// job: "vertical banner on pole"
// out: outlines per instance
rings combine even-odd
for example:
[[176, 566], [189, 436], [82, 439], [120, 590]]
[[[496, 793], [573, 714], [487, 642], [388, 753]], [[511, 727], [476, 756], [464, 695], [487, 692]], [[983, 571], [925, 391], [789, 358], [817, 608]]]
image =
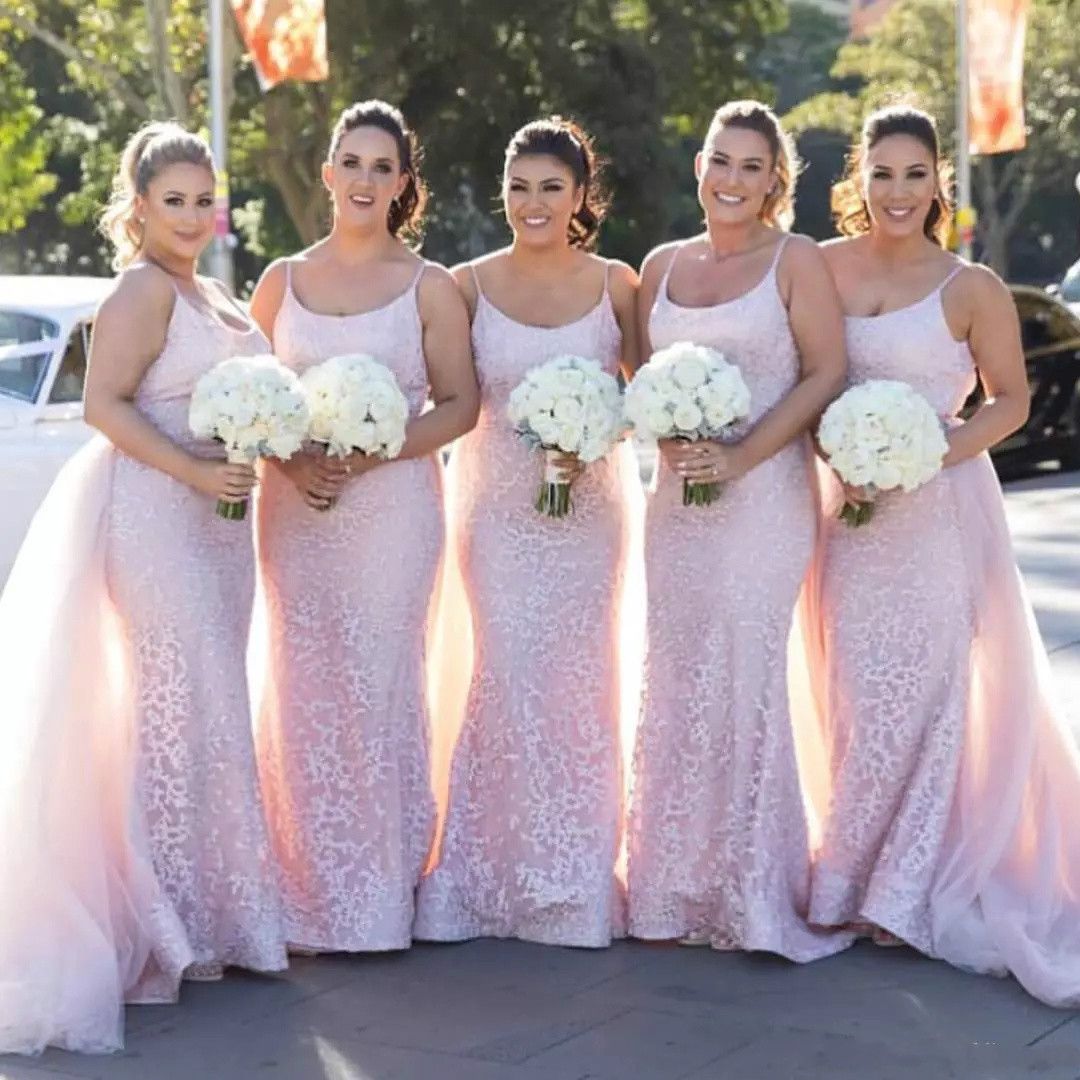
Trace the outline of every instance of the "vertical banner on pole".
[[1022, 149], [1026, 143], [1023, 101], [1023, 66], [1027, 14], [1030, 0], [968, 0], [969, 92], [969, 134], [971, 153], [992, 154]]
[[251, 55], [261, 87], [265, 91], [285, 80], [293, 80], [313, 82], [327, 80], [328, 72], [324, 0], [229, 0], [246, 46]]
[[852, 0], [850, 12], [850, 33], [852, 38], [862, 38], [867, 36], [882, 20], [897, 0]]

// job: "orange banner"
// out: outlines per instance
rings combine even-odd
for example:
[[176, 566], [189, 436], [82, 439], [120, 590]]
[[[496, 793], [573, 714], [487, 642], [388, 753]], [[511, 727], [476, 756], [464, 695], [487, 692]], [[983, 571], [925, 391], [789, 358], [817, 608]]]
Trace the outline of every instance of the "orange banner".
[[230, 0], [245, 44], [250, 53], [262, 88], [266, 90], [285, 80], [322, 81], [328, 77], [324, 0]]
[[1022, 149], [1026, 142], [1023, 100], [1023, 75], [1026, 20], [1030, 0], [968, 0], [969, 89], [970, 149], [975, 154], [992, 154]]
[[866, 37], [882, 20], [897, 0], [852, 0], [850, 16], [850, 33], [853, 38], [859, 38]]

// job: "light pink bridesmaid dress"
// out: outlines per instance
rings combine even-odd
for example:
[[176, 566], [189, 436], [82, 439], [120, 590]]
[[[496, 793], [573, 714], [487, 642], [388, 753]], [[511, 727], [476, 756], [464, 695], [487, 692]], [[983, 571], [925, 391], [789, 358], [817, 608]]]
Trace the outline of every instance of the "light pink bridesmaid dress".
[[[586, 947], [606, 946], [622, 927], [622, 896], [615, 877], [622, 800], [619, 719], [618, 619], [628, 540], [625, 482], [635, 479], [627, 447], [588, 467], [573, 486], [574, 514], [560, 520], [541, 516], [532, 506], [541, 471], [540, 459], [515, 435], [507, 415], [507, 398], [529, 369], [562, 353], [594, 358], [613, 374], [619, 365], [621, 336], [607, 288], [598, 304], [581, 319], [553, 329], [513, 321], [487, 300], [480, 282], [472, 335], [482, 403], [478, 426], [454, 448], [452, 541], [464, 581], [474, 641], [467, 708], [453, 756], [447, 817], [439, 864], [421, 885], [415, 934], [419, 939], [451, 941], [486, 936]], [[442, 712], [435, 722], [453, 725], [454, 719]]]
[[[433, 456], [389, 462], [349, 482], [335, 508], [323, 513], [307, 508], [293, 484], [276, 469], [266, 470], [260, 497], [258, 547], [267, 602], [270, 651], [268, 682], [257, 729], [259, 763], [274, 848], [281, 868], [290, 942], [320, 950], [366, 951], [403, 949], [410, 945], [416, 886], [429, 854], [435, 824], [428, 766], [428, 721], [424, 695], [424, 649], [429, 606], [443, 545], [441, 467]], [[334, 355], [366, 352], [393, 372], [415, 417], [425, 405], [429, 390], [417, 296], [423, 263], [407, 290], [390, 303], [368, 312], [338, 317], [314, 313], [298, 302], [287, 263], [288, 284], [274, 327], [275, 352], [298, 373]]]
[[[1080, 768], [1075, 745], [1048, 702], [1048, 664], [1012, 555], [1000, 490], [986, 454], [943, 471], [916, 492], [883, 494], [870, 524], [853, 530], [835, 519], [843, 494], [829, 473], [822, 542], [808, 606], [819, 706], [831, 762], [831, 795], [813, 880], [811, 917], [821, 924], [868, 922], [884, 928], [921, 950], [972, 970], [1015, 974], [1031, 993], [1055, 1005], [1080, 1005]], [[846, 319], [851, 381], [885, 378], [909, 382], [950, 424], [976, 382], [968, 345], [953, 340], [944, 316], [942, 293], [959, 268], [922, 301], [882, 316]]]
[[[814, 547], [816, 506], [807, 439], [799, 438], [726, 488], [710, 507], [682, 506], [682, 482], [660, 459], [657, 487], [649, 502], [646, 526], [648, 627], [643, 706], [635, 754], [629, 837], [629, 933], [647, 939], [695, 938], [723, 949], [767, 950], [802, 962], [834, 952], [846, 944], [845, 937], [812, 931], [806, 924], [810, 877], [808, 828], [798, 772], [787, 685], [787, 646], [797, 599]], [[732, 302], [691, 308], [676, 304], [667, 293], [673, 257], [658, 291], [648, 325], [654, 350], [684, 340], [718, 349], [739, 366], [752, 393], [752, 424], [775, 406], [798, 382], [800, 361], [775, 276], [786, 238], [762, 281]]]
[[[98, 437], [64, 468], [36, 517], [0, 602], [0, 836], [0, 1051], [34, 1052], [49, 1044], [91, 1052], [122, 1045], [123, 1003], [174, 1001], [182, 972], [192, 961], [279, 971], [286, 963], [282, 914], [258, 789], [244, 666], [255, 576], [250, 524], [218, 518], [214, 499], [122, 454]], [[147, 372], [135, 396], [136, 408], [166, 435], [200, 455], [219, 456], [218, 446], [193, 440], [186, 424], [190, 395], [199, 376], [229, 355], [265, 353], [269, 345], [257, 330], [241, 330], [195, 308], [178, 291], [163, 350]]]

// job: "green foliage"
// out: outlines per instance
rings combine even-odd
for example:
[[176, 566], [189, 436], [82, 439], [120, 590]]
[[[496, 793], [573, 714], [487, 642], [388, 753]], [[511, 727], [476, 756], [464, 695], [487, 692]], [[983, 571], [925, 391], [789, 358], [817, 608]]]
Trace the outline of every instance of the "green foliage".
[[41, 127], [42, 111], [36, 104], [33, 90], [25, 86], [20, 78], [21, 73], [4, 51], [0, 49], [0, 142], [0, 233], [11, 232], [24, 227], [29, 213], [36, 209], [56, 186], [56, 177], [45, 170], [49, 149]]
[[[427, 147], [426, 173], [434, 195], [425, 248], [430, 256], [452, 262], [499, 243], [503, 230], [496, 206], [504, 145], [520, 123], [552, 111], [575, 116], [593, 132], [609, 166], [614, 211], [603, 238], [605, 252], [634, 260], [671, 231], [695, 227], [690, 158], [714, 108], [728, 98], [766, 91], [753, 63], [768, 35], [786, 20], [784, 0], [732, 0], [710, 5], [687, 5], [684, 0], [401, 0], [327, 0], [332, 79], [327, 84], [286, 84], [261, 95], [247, 62], [238, 61], [230, 139], [230, 171], [239, 232], [250, 249], [239, 254], [245, 277], [270, 258], [318, 236], [326, 224], [326, 202], [318, 174], [337, 110], [356, 99], [380, 96], [401, 106]], [[61, 184], [30, 225], [29, 251], [42, 252], [57, 241], [57, 219], [82, 232], [81, 258], [88, 258], [90, 228], [124, 138], [145, 118], [171, 115], [196, 128], [206, 122], [204, 4], [194, 0], [37, 0], [19, 4], [19, 40], [0, 22], [0, 46], [12, 46], [33, 87], [49, 88], [51, 121], [43, 133]], [[0, 86], [0, 116], [11, 111], [12, 93]]]
[[[1080, 23], [1073, 0], [1034, 0], [1029, 16], [1024, 79], [1027, 146], [1020, 152], [974, 158], [973, 176], [974, 200], [981, 216], [977, 236], [984, 258], [1003, 274], [1009, 273], [1013, 251], [1026, 251], [1027, 276], [1050, 276], [1075, 258], [1077, 215], [1074, 201], [1072, 215], [1041, 223], [1037, 197], [1051, 197], [1071, 186], [1080, 158]], [[865, 114], [893, 98], [910, 98], [936, 116], [947, 152], [955, 152], [955, 45], [953, 0], [900, 0], [869, 40], [844, 44], [831, 71], [834, 78], [855, 80], [852, 91], [819, 93], [792, 109], [785, 120], [796, 131], [829, 130], [854, 138]], [[1042, 241], [1036, 245], [1032, 233], [1037, 230]]]

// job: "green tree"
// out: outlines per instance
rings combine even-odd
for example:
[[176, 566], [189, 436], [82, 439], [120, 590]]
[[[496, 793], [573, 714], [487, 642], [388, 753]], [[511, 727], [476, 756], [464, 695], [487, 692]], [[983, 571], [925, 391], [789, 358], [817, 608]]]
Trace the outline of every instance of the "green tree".
[[48, 148], [40, 129], [41, 109], [36, 105], [34, 91], [22, 84], [8, 54], [0, 47], [0, 101], [5, 102], [0, 114], [0, 233], [12, 232], [25, 226], [28, 214], [55, 188], [56, 178], [45, 171]]
[[[380, 96], [399, 104], [427, 143], [426, 170], [435, 193], [426, 249], [435, 257], [449, 260], [473, 254], [494, 242], [502, 230], [493, 206], [504, 143], [518, 125], [547, 111], [575, 115], [593, 130], [610, 163], [615, 212], [605, 235], [605, 248], [634, 260], [684, 214], [690, 182], [685, 140], [699, 137], [713, 107], [730, 96], [762, 91], [749, 62], [786, 16], [783, 0], [733, 0], [699, 9], [680, 0], [477, 0], [328, 0], [331, 79], [325, 84], [284, 84], [262, 95], [246, 62], [238, 63], [230, 138], [230, 173], [247, 251], [241, 253], [243, 272], [252, 275], [266, 258], [320, 235], [328, 210], [318, 173], [336, 111], [357, 98]], [[136, 124], [151, 116], [174, 116], [193, 127], [206, 124], [205, 45], [201, 3], [191, 0], [16, 0], [12, 24], [0, 27], [0, 45], [9, 44], [28, 84], [48, 93], [50, 165], [62, 182], [30, 224], [47, 235], [57, 212], [69, 228], [87, 227], [101, 202], [122, 141]], [[0, 86], [0, 115], [11, 108], [12, 96]]]
[[[1070, 185], [1080, 157], [1080, 25], [1072, 0], [1035, 0], [1030, 11], [1026, 44], [1024, 88], [1028, 146], [1015, 153], [976, 157], [973, 162], [973, 190], [979, 214], [978, 237], [984, 259], [1002, 275], [1007, 275], [1019, 228], [1031, 219], [1033, 199]], [[955, 30], [953, 0], [900, 0], [869, 40], [844, 44], [831, 71], [834, 77], [859, 81], [855, 92], [828, 92], [816, 95], [793, 109], [787, 120], [797, 131], [824, 129], [855, 136], [864, 115], [892, 97], [913, 96], [937, 118], [947, 148], [955, 150]], [[1059, 242], [1063, 264], [1070, 239], [1064, 227]]]

